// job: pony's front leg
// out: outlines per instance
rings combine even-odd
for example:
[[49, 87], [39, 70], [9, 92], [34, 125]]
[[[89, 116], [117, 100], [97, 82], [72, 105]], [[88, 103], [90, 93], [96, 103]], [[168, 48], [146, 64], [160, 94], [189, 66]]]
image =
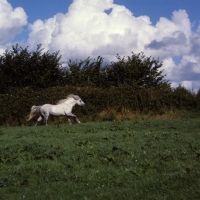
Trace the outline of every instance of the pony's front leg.
[[79, 119], [78, 120], [77, 116], [72, 113], [67, 113], [66, 115], [70, 117], [74, 117], [77, 122], [77, 123], [81, 123]]

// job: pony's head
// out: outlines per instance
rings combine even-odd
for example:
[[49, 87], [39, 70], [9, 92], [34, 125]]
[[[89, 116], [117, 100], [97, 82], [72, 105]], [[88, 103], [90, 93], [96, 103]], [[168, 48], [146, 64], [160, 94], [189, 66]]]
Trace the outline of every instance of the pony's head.
[[85, 104], [82, 100], [81, 98], [77, 100], [77, 104], [81, 106], [85, 106]]
[[72, 98], [76, 101], [76, 105], [77, 104], [80, 106], [85, 106], [85, 104], [79, 96], [77, 95], [76, 95], [71, 94], [67, 96], [67, 100], [68, 98]]

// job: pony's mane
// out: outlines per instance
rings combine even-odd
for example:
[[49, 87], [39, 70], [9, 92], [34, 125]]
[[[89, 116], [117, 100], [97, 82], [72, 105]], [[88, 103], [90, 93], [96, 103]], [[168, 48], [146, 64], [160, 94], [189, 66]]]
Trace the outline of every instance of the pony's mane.
[[67, 99], [72, 98], [76, 99], [74, 100], [79, 100], [81, 98], [77, 95], [69, 94], [67, 97]]
[[81, 98], [77, 95], [70, 94], [68, 95], [67, 96], [65, 99], [58, 100], [56, 103], [56, 105], [60, 104], [64, 102], [68, 99], [71, 98], [75, 98], [73, 99], [78, 100]]

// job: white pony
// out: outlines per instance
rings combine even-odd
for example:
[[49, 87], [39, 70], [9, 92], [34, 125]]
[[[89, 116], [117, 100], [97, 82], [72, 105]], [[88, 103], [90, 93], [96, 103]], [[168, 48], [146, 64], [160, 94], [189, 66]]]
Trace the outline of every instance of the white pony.
[[[67, 96], [66, 99], [59, 100], [56, 104], [57, 105], [47, 104], [42, 105], [38, 106], [32, 106], [31, 109], [30, 113], [26, 118], [27, 121], [31, 120], [34, 117], [39, 116], [35, 125], [36, 127], [38, 123], [39, 122], [43, 119], [47, 127], [47, 121], [50, 115], [57, 116], [62, 116], [73, 117], [79, 123], [81, 123], [79, 119], [72, 113], [72, 109], [75, 104], [77, 104], [81, 106], [85, 106], [85, 104], [78, 95], [75, 95], [71, 94]], [[68, 118], [69, 123], [71, 124], [71, 120]]]

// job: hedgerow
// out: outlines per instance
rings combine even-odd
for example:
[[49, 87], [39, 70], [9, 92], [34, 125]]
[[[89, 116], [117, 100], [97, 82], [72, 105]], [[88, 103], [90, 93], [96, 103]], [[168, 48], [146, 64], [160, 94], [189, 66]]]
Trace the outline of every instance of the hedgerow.
[[[72, 110], [78, 117], [84, 121], [97, 121], [102, 120], [100, 117], [100, 113], [104, 111], [106, 115], [112, 110], [121, 115], [125, 109], [133, 113], [147, 114], [151, 112], [161, 114], [178, 109], [183, 109], [190, 110], [199, 109], [199, 93], [196, 95], [187, 90], [179, 88], [180, 89], [170, 90], [162, 86], [153, 88], [137, 87], [133, 87], [129, 86], [125, 87], [112, 87], [107, 89], [88, 87], [81, 87], [61, 86], [37, 90], [29, 87], [20, 89], [12, 89], [5, 94], [1, 94], [0, 101], [0, 124], [15, 125], [19, 125], [26, 124], [25, 117], [30, 111], [31, 105], [41, 105], [47, 103], [54, 104], [57, 100], [65, 98], [69, 94], [73, 93], [79, 95], [86, 104], [84, 108], [77, 106]], [[110, 119], [115, 119], [115, 115]]]

